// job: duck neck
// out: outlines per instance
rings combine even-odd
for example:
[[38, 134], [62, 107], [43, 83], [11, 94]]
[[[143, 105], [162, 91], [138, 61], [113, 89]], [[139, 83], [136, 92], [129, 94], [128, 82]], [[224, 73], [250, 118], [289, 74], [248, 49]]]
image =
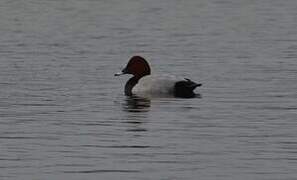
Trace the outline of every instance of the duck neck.
[[125, 95], [130, 96], [132, 95], [132, 91], [133, 87], [137, 84], [140, 78], [142, 78], [142, 76], [134, 76], [128, 80], [125, 86]]

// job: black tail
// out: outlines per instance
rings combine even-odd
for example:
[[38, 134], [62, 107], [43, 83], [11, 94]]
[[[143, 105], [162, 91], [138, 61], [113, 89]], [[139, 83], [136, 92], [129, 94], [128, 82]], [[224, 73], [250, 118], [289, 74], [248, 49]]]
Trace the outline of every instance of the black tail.
[[185, 78], [185, 80], [176, 82], [175, 85], [174, 90], [175, 88], [174, 94], [176, 97], [180, 97], [189, 98], [195, 97], [195, 93], [193, 91], [196, 87], [200, 86], [203, 84], [198, 84], [194, 82], [189, 79]]

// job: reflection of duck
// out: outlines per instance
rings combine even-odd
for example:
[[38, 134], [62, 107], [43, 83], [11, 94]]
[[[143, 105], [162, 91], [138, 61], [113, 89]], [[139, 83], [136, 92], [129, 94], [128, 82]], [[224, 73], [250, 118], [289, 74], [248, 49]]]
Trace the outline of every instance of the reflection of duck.
[[124, 74], [133, 74], [133, 77], [129, 79], [125, 86], [125, 95], [130, 96], [133, 94], [139, 94], [144, 95], [142, 94], [158, 95], [162, 94], [166, 95], [171, 94], [177, 97], [181, 97], [188, 98], [195, 97], [195, 93], [192, 91], [197, 87], [202, 85], [194, 82], [189, 79], [183, 78], [177, 78], [174, 76], [152, 76], [151, 73], [150, 67], [147, 61], [143, 58], [139, 56], [133, 56], [130, 60], [125, 68], [119, 73], [114, 75], [117, 76]]
[[144, 112], [149, 110], [151, 101], [150, 100], [150, 99], [145, 98], [133, 95], [134, 96], [127, 96], [126, 101], [126, 103], [124, 107], [124, 110], [130, 112]]
[[130, 124], [129, 129], [128, 127], [127, 131], [134, 132], [139, 132], [148, 131], [142, 125], [145, 120], [147, 117], [147, 113], [149, 110], [151, 101], [150, 100], [150, 99], [139, 97], [134, 95], [132, 96], [127, 96], [125, 100], [126, 103], [123, 106], [123, 110], [127, 112], [125, 119], [126, 119], [126, 123]]

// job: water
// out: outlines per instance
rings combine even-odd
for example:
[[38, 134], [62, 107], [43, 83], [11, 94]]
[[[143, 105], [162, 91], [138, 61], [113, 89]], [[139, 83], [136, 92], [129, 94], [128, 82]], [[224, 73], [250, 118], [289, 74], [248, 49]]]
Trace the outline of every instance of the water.
[[[6, 180], [61, 179], [205, 179], [227, 180], [232, 179], [297, 179], [297, 133], [296, 129], [297, 105], [297, 17], [295, 0], [280, 1], [276, 0], [250, 1], [237, 0], [145, 1], [126, 0], [122, 1], [67, 0], [63, 1], [38, 0], [22, 1], [3, 0], [0, 5], [0, 178]], [[123, 96], [123, 86], [128, 77], [114, 78], [113, 74], [121, 69], [132, 55], [143, 55], [151, 63], [153, 71], [169, 73], [184, 76], [204, 85], [195, 91], [201, 96], [193, 99], [165, 98], [131, 98]]]

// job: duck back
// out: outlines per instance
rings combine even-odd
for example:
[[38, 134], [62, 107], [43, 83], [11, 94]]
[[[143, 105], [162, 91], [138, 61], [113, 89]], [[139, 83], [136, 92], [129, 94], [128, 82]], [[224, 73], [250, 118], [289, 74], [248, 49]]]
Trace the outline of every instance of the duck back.
[[138, 94], [153, 94], [151, 95], [158, 94], [174, 94], [174, 89], [176, 82], [184, 80], [182, 78], [178, 78], [174, 76], [168, 75], [147, 75], [149, 76], [145, 76], [139, 80], [132, 90], [133, 93]]

